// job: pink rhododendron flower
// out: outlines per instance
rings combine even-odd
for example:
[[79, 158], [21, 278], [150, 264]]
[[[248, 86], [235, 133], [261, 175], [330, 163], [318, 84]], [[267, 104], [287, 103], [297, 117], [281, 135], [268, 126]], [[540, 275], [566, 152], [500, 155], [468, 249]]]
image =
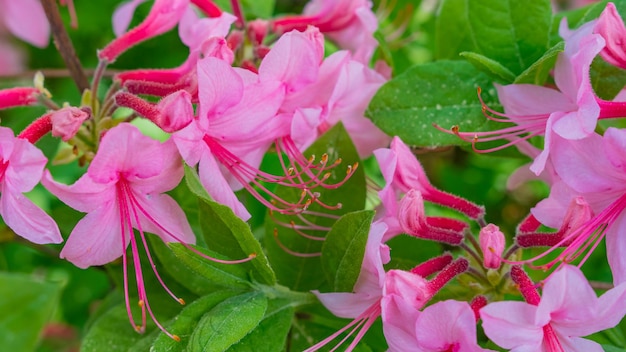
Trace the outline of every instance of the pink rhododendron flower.
[[39, 0], [0, 0], [0, 23], [4, 24], [13, 35], [37, 47], [43, 48], [48, 45], [50, 36], [50, 26], [42, 6]]
[[580, 337], [613, 327], [618, 324], [626, 312], [626, 284], [619, 285], [608, 291], [598, 298], [582, 272], [575, 266], [567, 265], [551, 275], [544, 284], [540, 300], [536, 303], [533, 298], [529, 303], [514, 301], [498, 302], [490, 303], [479, 311], [483, 321], [482, 325], [487, 336], [498, 345], [513, 352], [520, 351], [578, 351], [582, 352], [603, 351], [600, 344]]
[[[552, 226], [561, 222], [572, 199], [581, 196], [593, 211], [594, 216], [566, 235], [563, 240], [570, 241], [566, 249], [557, 259], [569, 261], [573, 257], [580, 255], [579, 248], [588, 248], [588, 241], [594, 242], [591, 251], [598, 245], [599, 240], [606, 236], [607, 242], [607, 257], [613, 273], [613, 279], [616, 284], [626, 281], [626, 243], [622, 234], [626, 229], [626, 200], [625, 173], [626, 158], [626, 131], [610, 127], [603, 137], [595, 134], [583, 140], [576, 141], [556, 140], [552, 162], [564, 185], [552, 190], [549, 198], [538, 205], [539, 209], [534, 212], [539, 220]], [[547, 209], [544, 215], [540, 209]]]
[[377, 90], [386, 80], [383, 76], [354, 59], [347, 51], [336, 52], [324, 60], [323, 55], [323, 38], [317, 28], [310, 27], [304, 32], [292, 31], [283, 35], [264, 58], [259, 68], [260, 80], [276, 80], [282, 82], [286, 90], [285, 100], [279, 111], [291, 117], [292, 123], [290, 136], [300, 150], [304, 150], [314, 142], [317, 138], [339, 122], [343, 124], [353, 141], [361, 157], [368, 157], [374, 149], [386, 146], [391, 139], [379, 129], [368, 119], [363, 116], [367, 106]]
[[55, 221], [47, 214], [22, 194], [32, 190], [40, 182], [47, 160], [41, 151], [24, 138], [15, 138], [12, 129], [0, 126], [0, 214], [7, 226], [13, 230], [16, 234], [34, 243], [40, 244], [51, 243], [59, 243], [63, 240]]
[[274, 30], [283, 33], [295, 29], [302, 31], [309, 25], [314, 26], [327, 35], [341, 47], [352, 51], [357, 61], [367, 64], [377, 44], [373, 36], [378, 25], [376, 17], [371, 11], [372, 3], [368, 0], [342, 0], [338, 1], [328, 0], [312, 0], [305, 6], [302, 16], [289, 16], [273, 21]]
[[515, 84], [504, 86], [496, 85], [499, 98], [507, 114], [502, 114], [485, 107], [492, 114], [505, 119], [489, 117], [498, 121], [515, 123], [517, 126], [489, 132], [469, 132], [457, 133], [463, 138], [479, 138], [478, 141], [488, 141], [502, 139], [507, 139], [511, 142], [492, 150], [499, 149], [527, 139], [533, 136], [544, 135], [544, 148], [535, 159], [530, 168], [537, 176], [544, 170], [555, 136], [571, 140], [583, 139], [593, 133], [598, 119], [620, 117], [624, 115], [624, 105], [601, 100], [595, 96], [590, 82], [589, 69], [592, 61], [605, 45], [605, 40], [598, 34], [592, 33], [594, 22], [587, 23], [573, 31], [569, 30], [565, 18], [561, 23], [560, 34], [565, 40], [565, 51], [558, 56], [554, 72], [554, 77], [558, 90], [529, 84]]
[[[192, 166], [199, 164], [199, 174], [201, 182], [213, 199], [230, 207], [241, 218], [246, 220], [251, 216], [232, 191], [247, 186], [250, 191], [257, 192], [247, 184], [255, 178], [263, 156], [273, 141], [278, 137], [285, 134], [288, 127], [282, 120], [275, 117], [284, 95], [284, 91], [278, 82], [261, 83], [257, 81], [256, 75], [246, 70], [233, 68], [224, 61], [211, 57], [206, 57], [198, 62], [199, 99], [198, 118], [184, 129], [174, 134], [174, 139], [185, 161]], [[273, 205], [265, 201], [269, 207]]]
[[142, 116], [151, 121], [164, 131], [170, 133], [180, 130], [190, 124], [194, 118], [194, 113], [191, 95], [186, 91], [180, 90], [168, 95], [156, 104], [152, 104], [134, 95], [127, 92], [120, 92], [115, 95], [116, 105], [130, 108]]
[[[144, 287], [138, 247], [143, 245], [156, 276], [170, 294], [175, 297], [165, 286], [157, 272], [149, 252], [144, 232], [154, 233], [166, 242], [195, 243], [195, 237], [182, 210], [171, 197], [163, 193], [175, 188], [183, 177], [183, 166], [173, 141], [161, 143], [143, 135], [135, 126], [123, 123], [107, 131], [102, 139], [97, 153], [85, 174], [72, 185], [67, 186], [54, 181], [50, 173], [46, 173], [42, 182], [46, 188], [68, 205], [88, 214], [75, 226], [60, 255], [81, 268], [109, 263], [122, 255], [124, 270], [124, 281], [127, 312], [132, 325], [142, 332], [145, 327], [147, 311], [160, 328], [167, 333], [154, 317]], [[127, 271], [128, 267], [126, 249], [130, 243], [133, 265], [136, 273], [139, 301], [142, 311], [142, 324], [136, 324], [130, 310]], [[133, 229], [139, 230], [139, 238], [135, 237]]]

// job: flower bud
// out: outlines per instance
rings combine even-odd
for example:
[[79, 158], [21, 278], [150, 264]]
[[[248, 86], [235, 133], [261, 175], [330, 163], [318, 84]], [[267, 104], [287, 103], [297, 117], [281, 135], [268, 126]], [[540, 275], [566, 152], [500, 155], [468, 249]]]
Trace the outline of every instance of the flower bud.
[[479, 237], [479, 241], [483, 254], [483, 265], [487, 268], [496, 269], [500, 267], [501, 261], [501, 255], [504, 249], [505, 243], [505, 235], [500, 231], [498, 226], [491, 224], [489, 224], [480, 230]]
[[398, 218], [400, 226], [406, 233], [414, 235], [421, 233], [423, 229], [426, 225], [425, 220], [424, 202], [421, 193], [415, 189], [410, 189], [402, 199], [400, 200], [398, 212]]
[[66, 142], [74, 136], [75, 136], [84, 121], [91, 117], [89, 109], [82, 109], [74, 107], [65, 107], [52, 113], [50, 117], [52, 125], [52, 135], [56, 137], [61, 137], [62, 140]]

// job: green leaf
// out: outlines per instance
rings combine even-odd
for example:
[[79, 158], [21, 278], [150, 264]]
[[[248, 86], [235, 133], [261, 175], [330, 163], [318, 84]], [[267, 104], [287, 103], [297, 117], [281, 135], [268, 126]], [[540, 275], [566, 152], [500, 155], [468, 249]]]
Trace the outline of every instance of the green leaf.
[[28, 275], [8, 273], [0, 273], [0, 346], [14, 352], [27, 351], [33, 351], [37, 345], [41, 331], [55, 310], [59, 302], [62, 287], [61, 283], [38, 280]]
[[[217, 290], [223, 289], [225, 285], [220, 285], [221, 280], [214, 280], [214, 276], [205, 277], [192, 269], [181, 261], [180, 257], [176, 256], [171, 248], [166, 245], [161, 239], [155, 236], [150, 236], [149, 241], [154, 253], [162, 264], [163, 269], [175, 280], [180, 284], [193, 293], [199, 295], [205, 295]], [[245, 278], [245, 271], [235, 272], [235, 275], [244, 275], [240, 278]], [[186, 250], [187, 253], [182, 255], [197, 255]], [[199, 257], [198, 260], [206, 260]]]
[[462, 61], [448, 61], [444, 60], [416, 66], [397, 76], [382, 86], [371, 101], [366, 114], [376, 125], [389, 135], [396, 135], [402, 138], [406, 144], [424, 147], [432, 147], [467, 144], [456, 136], [442, 132], [433, 127], [435, 123], [446, 129], [456, 126], [463, 132], [488, 130], [492, 124], [483, 116], [481, 104], [477, 96], [477, 88], [481, 87], [483, 100], [492, 108], [497, 110], [501, 107], [497, 102], [495, 89], [487, 75], [481, 72], [468, 62]]
[[592, 63], [590, 71], [591, 81], [592, 86], [597, 96], [606, 100], [612, 100], [626, 85], [626, 70], [621, 69], [606, 62], [599, 57], [596, 57]]
[[526, 83], [538, 85], [543, 85], [546, 81], [551, 70], [556, 62], [559, 53], [563, 52], [565, 44], [564, 41], [560, 41], [552, 47], [540, 58], [517, 77], [514, 82], [517, 84]]
[[276, 277], [259, 242], [254, 236], [248, 224], [235, 215], [231, 209], [210, 199], [201, 185], [197, 174], [193, 169], [185, 167], [185, 176], [188, 186], [199, 198], [200, 224], [205, 242], [209, 249], [228, 256], [232, 259], [242, 259], [254, 253], [256, 258], [240, 265], [252, 271], [254, 279], [265, 284], [272, 285], [276, 283]]
[[444, 0], [440, 9], [436, 27], [436, 39], [437, 49], [435, 55], [436, 59], [454, 59], [461, 52], [470, 51], [484, 56], [500, 63], [512, 72], [519, 74], [527, 68], [534, 62], [548, 49], [552, 15], [550, 0], [528, 0], [524, 1], [512, 0]]
[[249, 225], [236, 216], [230, 208], [212, 201], [204, 200], [200, 200], [200, 209], [201, 217], [200, 222], [203, 232], [205, 241], [210, 249], [226, 255], [234, 259], [242, 259], [254, 253], [256, 258], [247, 263], [239, 264], [243, 267], [247, 268], [253, 272], [253, 277], [258, 281], [265, 284], [272, 285], [276, 283], [276, 277], [259, 242], [253, 235]]
[[[214, 284], [225, 288], [248, 289], [251, 285], [247, 278], [247, 270], [239, 264], [222, 264], [206, 259], [195, 253], [179, 243], [167, 243], [176, 257], [191, 270]], [[224, 257], [218, 254], [202, 248], [193, 246], [195, 249], [209, 256], [219, 259], [224, 259]]]
[[266, 313], [259, 325], [255, 328], [239, 342], [228, 349], [229, 352], [271, 352], [284, 350], [284, 348], [294, 315], [294, 309], [291, 305], [291, 301], [280, 299], [278, 300], [270, 300], [268, 306]]
[[223, 351], [238, 342], [257, 326], [265, 314], [268, 304], [267, 299], [261, 292], [252, 292], [229, 298], [218, 304], [203, 316], [197, 327], [191, 336], [189, 344], [189, 350], [193, 352], [198, 351], [208, 352], [217, 351]]
[[622, 348], [610, 345], [604, 345], [606, 344], [602, 345], [602, 349], [606, 352], [624, 352], [624, 348]]
[[[110, 309], [96, 320], [94, 322], [84, 338], [81, 347], [81, 351], [88, 352], [104, 352], [133, 350], [136, 345], [143, 345], [147, 342], [143, 339], [149, 340], [155, 338], [156, 334], [149, 336], [158, 328], [148, 314], [144, 335], [136, 332], [129, 319], [125, 303], [121, 303]], [[160, 323], [164, 323], [179, 312], [182, 306], [171, 297], [163, 292], [154, 292], [148, 291], [147, 295], [149, 304], [153, 312]], [[141, 313], [136, 301], [130, 304], [131, 309], [136, 324], [141, 324]]]
[[459, 55], [464, 58], [469, 62], [473, 64], [475, 67], [493, 77], [503, 83], [512, 83], [515, 79], [515, 75], [508, 69], [498, 62], [482, 55], [477, 53], [471, 52], [461, 52]]
[[327, 236], [322, 247], [322, 267], [332, 287], [334, 292], [352, 292], [361, 271], [361, 264], [363, 261], [367, 241], [370, 228], [375, 212], [370, 210], [366, 210], [345, 214], [333, 226]]
[[[242, 0], [241, 3], [242, 7], [245, 17], [250, 19], [261, 18], [268, 18], [272, 17], [275, 4], [275, 0], [265, 0], [261, 1], [253, 0]], [[215, 0], [216, 4], [223, 9], [228, 9], [231, 14], [232, 10], [231, 2], [227, 0]]]
[[216, 305], [235, 294], [235, 291], [218, 291], [202, 297], [193, 302], [182, 310], [167, 327], [169, 332], [178, 336], [182, 340], [179, 342], [175, 341], [164, 333], [160, 331], [152, 346], [153, 350], [157, 351], [180, 352], [185, 351], [190, 340], [192, 334], [198, 323], [205, 313], [213, 309]]
[[[326, 281], [321, 268], [320, 256], [308, 257], [296, 256], [287, 252], [277, 244], [277, 240], [290, 250], [299, 253], [319, 254], [322, 246], [322, 241], [309, 239], [304, 237], [289, 226], [290, 222], [307, 227], [300, 231], [322, 239], [338, 217], [346, 213], [363, 209], [365, 205], [365, 195], [366, 188], [363, 168], [359, 167], [347, 181], [336, 189], [323, 189], [319, 187], [311, 191], [319, 192], [319, 199], [328, 205], [334, 206], [340, 203], [341, 209], [330, 210], [318, 204], [314, 203], [301, 215], [303, 219], [293, 216], [285, 215], [275, 212], [266, 217], [266, 233], [271, 234], [277, 230], [277, 239], [269, 235], [264, 237], [264, 242], [270, 261], [275, 269], [278, 280], [281, 284], [297, 291], [306, 291], [319, 288]], [[359, 156], [350, 138], [342, 124], [338, 124], [322, 136], [303, 154], [307, 157], [313, 155], [319, 157], [327, 152], [329, 159], [329, 164], [340, 158], [344, 161], [337, 167], [331, 169], [330, 177], [325, 182], [329, 184], [336, 184], [345, 178], [347, 165], [352, 165], [359, 162]], [[277, 187], [275, 194], [284, 200], [296, 202], [300, 198], [301, 190], [293, 188]], [[316, 226], [305, 226], [303, 218]], [[329, 216], [318, 216], [317, 213], [329, 214]]]

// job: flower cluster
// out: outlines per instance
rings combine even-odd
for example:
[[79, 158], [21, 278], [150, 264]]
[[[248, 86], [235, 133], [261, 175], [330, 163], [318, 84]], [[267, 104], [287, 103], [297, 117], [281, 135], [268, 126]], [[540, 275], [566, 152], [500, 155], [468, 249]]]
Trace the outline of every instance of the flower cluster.
[[[537, 177], [550, 186], [550, 195], [531, 208], [511, 239], [504, 226], [487, 222], [487, 207], [443, 190], [409, 145], [418, 143], [404, 121], [398, 133], [375, 116], [379, 110], [410, 111], [424, 118], [400, 89], [407, 79], [427, 80], [410, 70], [392, 78], [393, 48], [405, 27], [400, 13], [393, 22], [385, 18], [398, 10], [381, 1], [375, 14], [370, 0], [310, 0], [300, 14], [254, 17], [236, 0], [227, 9], [210, 0], [132, 0], [120, 3], [111, 18], [115, 37], [96, 53], [98, 64], [88, 76], [74, 53], [54, 0], [0, 1], [0, 24], [16, 37], [38, 47], [45, 47], [52, 35], [82, 96], [79, 102], [59, 104], [44, 85], [42, 73], [36, 73], [33, 86], [18, 84], [0, 90], [0, 110], [15, 109], [24, 115], [38, 107], [47, 109], [23, 128], [0, 127], [0, 216], [16, 240], [40, 249], [63, 243], [58, 256], [80, 268], [123, 265], [118, 284], [124, 297], [123, 314], [137, 332], [144, 333], [157, 325], [151, 347], [157, 351], [175, 340], [192, 350], [205, 350], [210, 342], [216, 350], [265, 343], [272, 349], [357, 349], [361, 343], [393, 351], [487, 351], [496, 346], [514, 351], [600, 351], [603, 347], [586, 336], [615, 327], [626, 314], [626, 220], [626, 132], [616, 121], [625, 116], [624, 83], [612, 94], [598, 94], [596, 64], [613, 73], [626, 68], [626, 28], [616, 5], [590, 2], [585, 18], [573, 29], [566, 14], [552, 40], [557, 44], [533, 64], [516, 74], [486, 54], [464, 51], [476, 67], [440, 60], [450, 67], [463, 67], [495, 88], [477, 86], [476, 104], [488, 121], [486, 128], [471, 132], [463, 122], [450, 128], [437, 120], [421, 124], [428, 134], [449, 137], [481, 154], [513, 147], [532, 160], [509, 178], [511, 188]], [[125, 54], [175, 28], [186, 57], [173, 68], [111, 69]], [[614, 282], [599, 296], [581, 268], [606, 236], [606, 256]], [[40, 184], [52, 201], [82, 213], [69, 228], [57, 213], [45, 211], [27, 195]], [[21, 58], [0, 40], [0, 74], [14, 74], [23, 69]], [[177, 313], [163, 317], [153, 297], [164, 291], [176, 303], [194, 302]], [[444, 92], [438, 96], [458, 115], [467, 102], [446, 103], [455, 93]], [[567, 3], [536, 0], [537, 7], [583, 6], [584, 1]], [[54, 168], [57, 163], [72, 164], [76, 173], [71, 180]], [[58, 153], [39, 141], [48, 134], [61, 141]], [[435, 96], [435, 81], [419, 88], [425, 101]], [[405, 243], [421, 250], [409, 258], [396, 255]], [[68, 7], [74, 27], [77, 23], [72, 1], [60, 1]], [[439, 11], [444, 13], [451, 2], [441, 1]], [[480, 69], [498, 77], [490, 82]], [[443, 110], [439, 103], [421, 110]], [[375, 328], [385, 340], [376, 342]], [[263, 339], [274, 328], [276, 336]], [[58, 154], [52, 163], [45, 156]]]

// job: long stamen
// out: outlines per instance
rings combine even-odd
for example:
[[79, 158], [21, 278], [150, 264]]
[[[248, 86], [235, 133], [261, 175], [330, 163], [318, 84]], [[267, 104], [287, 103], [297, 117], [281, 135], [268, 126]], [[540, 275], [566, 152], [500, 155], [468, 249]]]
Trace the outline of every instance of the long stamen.
[[306, 258], [318, 257], [321, 256], [321, 252], [313, 253], [301, 253], [293, 251], [288, 248], [279, 240], [278, 235], [278, 231], [279, 230], [275, 229], [274, 230], [273, 236], [278, 246], [284, 251], [289, 254], [297, 257]]

